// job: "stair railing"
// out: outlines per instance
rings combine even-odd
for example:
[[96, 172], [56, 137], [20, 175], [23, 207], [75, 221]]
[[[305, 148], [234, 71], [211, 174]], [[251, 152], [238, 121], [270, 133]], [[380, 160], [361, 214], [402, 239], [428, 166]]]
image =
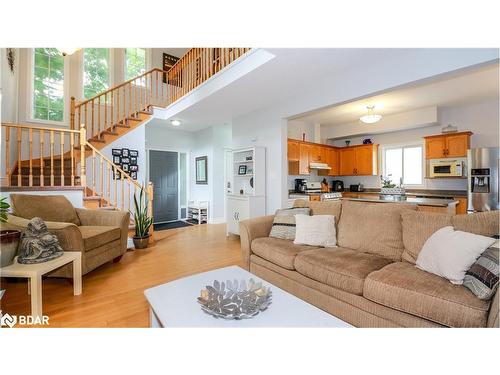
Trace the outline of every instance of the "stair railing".
[[6, 179], [5, 186], [76, 186], [82, 184], [77, 173], [75, 159], [78, 151], [75, 147], [80, 146], [80, 139], [85, 140], [85, 136], [81, 136], [82, 130], [43, 127], [3, 122], [2, 127], [2, 147], [4, 154], [4, 161], [2, 165], [2, 177]]
[[70, 107], [70, 129], [78, 130], [78, 124], [86, 123], [88, 140], [100, 140], [105, 132], [114, 132], [117, 126], [126, 125], [131, 119], [137, 119], [140, 112], [150, 112], [153, 106], [166, 107], [182, 97], [207, 80], [250, 50], [250, 48], [192, 48], [167, 71], [157, 68], [152, 69], [136, 77], [115, 86], [93, 97], [78, 103], [74, 97], [71, 98]]

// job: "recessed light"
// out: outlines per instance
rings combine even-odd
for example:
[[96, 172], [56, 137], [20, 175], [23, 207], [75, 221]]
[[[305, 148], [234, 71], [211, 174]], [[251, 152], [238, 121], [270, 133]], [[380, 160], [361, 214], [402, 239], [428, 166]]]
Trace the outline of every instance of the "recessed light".
[[367, 123], [370, 124], [378, 122], [382, 117], [383, 116], [374, 113], [374, 106], [367, 106], [367, 114], [363, 116], [360, 117], [360, 119], [363, 123]]
[[181, 121], [179, 120], [174, 119], [176, 120], [171, 120], [171, 124], [174, 126], [178, 126], [181, 125]]

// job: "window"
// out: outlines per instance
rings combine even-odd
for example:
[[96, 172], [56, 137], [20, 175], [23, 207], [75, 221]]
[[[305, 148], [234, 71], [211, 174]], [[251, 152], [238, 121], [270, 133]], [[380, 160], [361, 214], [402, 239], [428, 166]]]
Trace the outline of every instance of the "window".
[[409, 145], [411, 146], [397, 147], [389, 147], [384, 149], [384, 167], [383, 165], [384, 176], [389, 178], [394, 183], [399, 185], [401, 178], [404, 185], [423, 185], [423, 145]]
[[54, 121], [62, 122], [64, 119], [64, 59], [61, 52], [55, 48], [35, 48], [33, 51], [33, 97], [32, 118], [37, 120]]
[[109, 88], [110, 79], [109, 68], [109, 49], [105, 48], [86, 48], [83, 52], [83, 84], [84, 98], [87, 99], [93, 97]]
[[129, 80], [141, 74], [146, 72], [146, 49], [142, 48], [126, 48], [125, 55], [125, 79]]

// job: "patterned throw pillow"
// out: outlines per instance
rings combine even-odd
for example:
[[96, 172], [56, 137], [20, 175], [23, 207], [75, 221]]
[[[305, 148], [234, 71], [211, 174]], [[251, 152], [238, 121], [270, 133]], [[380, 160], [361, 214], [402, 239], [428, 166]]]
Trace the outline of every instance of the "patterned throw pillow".
[[486, 300], [491, 299], [495, 293], [499, 283], [499, 254], [498, 241], [486, 250], [477, 260], [466, 273], [464, 280], [463, 285], [472, 291], [479, 299]]
[[290, 209], [281, 209], [277, 210], [274, 219], [272, 228], [269, 237], [291, 240], [295, 239], [296, 226], [295, 217], [296, 214], [310, 215], [310, 208], [292, 208]]

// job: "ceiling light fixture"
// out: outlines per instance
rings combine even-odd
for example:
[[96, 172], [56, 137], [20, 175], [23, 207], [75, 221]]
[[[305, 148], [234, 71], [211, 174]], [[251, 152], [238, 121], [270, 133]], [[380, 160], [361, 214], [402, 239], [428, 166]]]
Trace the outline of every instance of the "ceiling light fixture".
[[374, 110], [375, 106], [367, 106], [367, 114], [363, 116], [360, 117], [360, 121], [361, 121], [364, 123], [370, 124], [378, 122], [382, 117], [383, 116], [374, 113]]
[[179, 126], [181, 123], [181, 121], [176, 119], [172, 120], [171, 119], [171, 124], [174, 126]]
[[68, 56], [73, 54], [82, 48], [62, 48], [58, 50], [60, 50], [63, 56]]

